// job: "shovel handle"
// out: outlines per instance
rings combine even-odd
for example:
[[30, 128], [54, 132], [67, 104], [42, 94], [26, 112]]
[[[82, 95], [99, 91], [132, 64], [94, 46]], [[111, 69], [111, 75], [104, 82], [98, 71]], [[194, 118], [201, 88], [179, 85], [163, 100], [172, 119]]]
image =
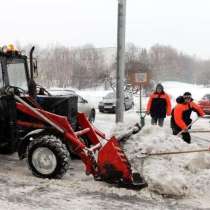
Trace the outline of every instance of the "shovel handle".
[[155, 153], [142, 153], [142, 154], [150, 156], [158, 156], [163, 155], [178, 154], [188, 153], [201, 152], [206, 152], [206, 151], [210, 152], [210, 148], [206, 149], [201, 149], [195, 150], [181, 151], [177, 151], [165, 152], [161, 152], [157, 153], [159, 152]]
[[193, 133], [210, 133], [210, 130], [191, 130], [188, 132]]
[[[195, 120], [190, 123], [187, 127], [187, 129], [191, 126], [197, 121], [198, 121], [199, 117], [198, 116]], [[179, 136], [183, 133], [185, 129], [183, 129], [176, 135]]]

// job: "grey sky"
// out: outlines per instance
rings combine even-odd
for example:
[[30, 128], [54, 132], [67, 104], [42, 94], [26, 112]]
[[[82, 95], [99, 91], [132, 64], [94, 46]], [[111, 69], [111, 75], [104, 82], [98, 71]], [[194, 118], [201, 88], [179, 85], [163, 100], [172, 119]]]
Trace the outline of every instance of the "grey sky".
[[[108, 47], [116, 45], [117, 17], [117, 0], [0, 0], [1, 7], [0, 20], [1, 29], [0, 38], [0, 44], [13, 43], [17, 40], [24, 44], [31, 43], [35, 43], [44, 46], [53, 43], [59, 43], [71, 46], [79, 46], [87, 43], [91, 43], [98, 47]], [[158, 43], [172, 46], [186, 53], [203, 58], [210, 58], [210, 0], [127, 0], [127, 28], [126, 41], [134, 43], [139, 46], [148, 48], [154, 44]]]

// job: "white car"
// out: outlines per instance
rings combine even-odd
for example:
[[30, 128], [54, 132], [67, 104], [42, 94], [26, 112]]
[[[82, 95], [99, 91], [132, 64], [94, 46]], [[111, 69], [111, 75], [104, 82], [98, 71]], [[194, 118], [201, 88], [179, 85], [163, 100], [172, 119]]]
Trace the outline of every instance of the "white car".
[[95, 120], [96, 112], [94, 106], [92, 105], [85, 99], [79, 95], [73, 90], [65, 89], [50, 89], [48, 90], [51, 95], [56, 96], [60, 96], [73, 95], [77, 95], [78, 97], [78, 112], [81, 112], [86, 114], [89, 120], [89, 121], [93, 123]]
[[[116, 93], [114, 92], [110, 92], [105, 96], [104, 96], [102, 101], [99, 102], [98, 107], [99, 111], [102, 112], [115, 112], [116, 106]], [[133, 108], [134, 104], [133, 94], [130, 92], [124, 92], [124, 110], [128, 110], [132, 108]]]

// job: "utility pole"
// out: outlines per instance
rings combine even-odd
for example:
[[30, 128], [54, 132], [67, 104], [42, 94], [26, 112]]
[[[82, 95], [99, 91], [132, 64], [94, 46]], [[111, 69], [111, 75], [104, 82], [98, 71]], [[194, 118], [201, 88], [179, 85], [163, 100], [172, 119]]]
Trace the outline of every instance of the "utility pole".
[[116, 89], [116, 100], [117, 98], [116, 105], [116, 123], [125, 121], [124, 120], [124, 89], [123, 91], [124, 84], [125, 64], [125, 33], [126, 13], [126, 0], [118, 0], [118, 24], [117, 29], [118, 27], [117, 34], [117, 67], [116, 80], [117, 78], [116, 84], [117, 82]]

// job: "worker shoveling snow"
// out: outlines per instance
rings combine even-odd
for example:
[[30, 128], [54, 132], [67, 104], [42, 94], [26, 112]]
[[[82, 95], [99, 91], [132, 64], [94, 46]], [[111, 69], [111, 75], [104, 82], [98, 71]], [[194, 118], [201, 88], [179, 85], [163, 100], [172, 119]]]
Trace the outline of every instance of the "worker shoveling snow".
[[[165, 197], [186, 199], [195, 200], [199, 203], [201, 202], [206, 207], [210, 207], [210, 202], [208, 205], [206, 201], [202, 202], [205, 197], [210, 198], [210, 152], [169, 155], [157, 156], [145, 156], [141, 153], [152, 153], [172, 151], [181, 151], [201, 149], [202, 148], [195, 143], [189, 145], [186, 143], [179, 137], [171, 135], [169, 130], [157, 127], [144, 127], [141, 132], [131, 137], [124, 145], [124, 149], [130, 161], [135, 167], [145, 178], [148, 183], [148, 190], [153, 193], [161, 195]], [[120, 133], [124, 129], [124, 125], [119, 125], [114, 133]]]

